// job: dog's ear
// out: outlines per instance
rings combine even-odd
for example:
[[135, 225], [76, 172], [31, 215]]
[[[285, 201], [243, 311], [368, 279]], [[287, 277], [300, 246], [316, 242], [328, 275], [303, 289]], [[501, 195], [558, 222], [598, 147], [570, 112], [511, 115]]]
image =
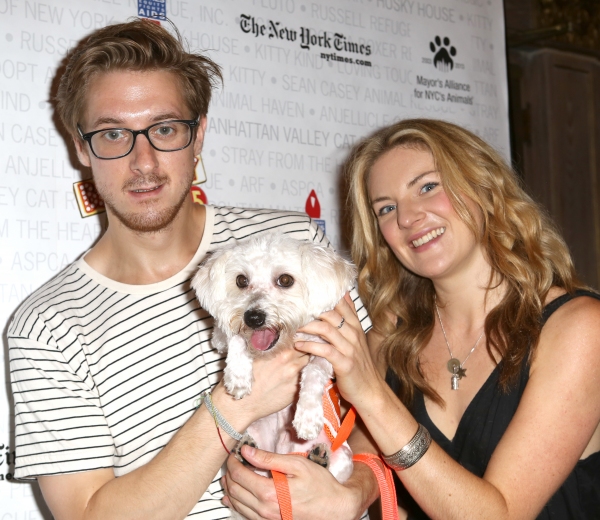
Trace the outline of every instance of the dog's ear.
[[310, 312], [313, 316], [317, 316], [323, 312], [332, 309], [343, 296], [348, 291], [354, 286], [357, 271], [355, 266], [338, 254], [331, 248], [322, 247], [310, 242], [303, 242], [300, 247], [302, 267], [306, 277], [306, 282]]
[[202, 307], [210, 313], [214, 314], [213, 307], [225, 298], [226, 288], [224, 273], [226, 264], [231, 254], [231, 248], [225, 248], [213, 252], [206, 258], [202, 262], [192, 280], [191, 284]]

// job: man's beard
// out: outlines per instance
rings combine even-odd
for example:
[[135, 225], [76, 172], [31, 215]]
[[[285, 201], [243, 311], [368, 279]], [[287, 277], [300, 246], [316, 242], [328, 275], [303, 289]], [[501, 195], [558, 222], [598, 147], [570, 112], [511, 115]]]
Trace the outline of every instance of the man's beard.
[[[106, 195], [105, 191], [101, 185], [97, 185], [98, 194], [102, 197], [107, 208], [123, 225], [131, 230], [141, 234], [150, 233], [155, 233], [167, 229], [174, 220], [186, 199], [189, 195], [189, 190], [193, 177], [193, 172], [188, 181], [183, 185], [176, 203], [159, 211], [154, 208], [156, 201], [149, 201], [145, 204], [146, 208], [136, 212], [125, 213], [119, 210], [111, 197]], [[122, 191], [134, 190], [138, 187], [150, 184], [159, 185], [164, 185], [168, 184], [168, 177], [155, 174], [154, 174], [128, 182], [123, 186]]]

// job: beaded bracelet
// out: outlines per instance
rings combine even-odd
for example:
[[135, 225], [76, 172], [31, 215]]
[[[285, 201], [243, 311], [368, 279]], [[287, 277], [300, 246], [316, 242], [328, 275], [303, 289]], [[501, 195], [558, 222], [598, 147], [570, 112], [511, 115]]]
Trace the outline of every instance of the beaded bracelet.
[[389, 467], [396, 471], [402, 471], [409, 468], [421, 459], [428, 449], [431, 443], [431, 437], [427, 429], [419, 423], [417, 431], [413, 438], [402, 448], [397, 452], [389, 456], [382, 455], [382, 458]]
[[242, 439], [243, 435], [237, 432], [220, 413], [212, 401], [211, 394], [211, 389], [208, 389], [202, 392], [197, 402], [197, 407], [199, 407], [203, 402], [215, 421], [216, 425], [226, 432], [229, 436], [238, 441]]

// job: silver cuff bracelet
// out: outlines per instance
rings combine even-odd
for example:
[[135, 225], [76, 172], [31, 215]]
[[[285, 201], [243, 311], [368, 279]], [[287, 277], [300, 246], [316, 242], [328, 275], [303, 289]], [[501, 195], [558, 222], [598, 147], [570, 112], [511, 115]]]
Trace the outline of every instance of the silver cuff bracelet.
[[389, 456], [382, 455], [384, 462], [392, 469], [396, 471], [401, 471], [406, 469], [418, 462], [428, 449], [431, 443], [431, 437], [427, 429], [419, 423], [418, 429], [415, 435], [406, 445], [397, 452]]

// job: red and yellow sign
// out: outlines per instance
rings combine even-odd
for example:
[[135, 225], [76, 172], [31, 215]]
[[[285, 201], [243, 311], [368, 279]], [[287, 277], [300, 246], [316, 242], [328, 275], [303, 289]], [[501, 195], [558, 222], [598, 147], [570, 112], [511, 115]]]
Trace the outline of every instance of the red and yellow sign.
[[192, 197], [193, 202], [195, 203], [202, 204], [206, 204], [208, 203], [206, 194], [205, 193], [200, 187], [196, 185], [192, 185], [190, 190]]
[[311, 218], [315, 219], [319, 219], [321, 214], [321, 210], [319, 201], [316, 194], [314, 189], [310, 192], [306, 202], [305, 207], [305, 211]]
[[74, 183], [73, 187], [76, 199], [82, 218], [88, 217], [105, 211], [105, 206], [104, 202], [96, 190], [94, 182], [90, 179]]

